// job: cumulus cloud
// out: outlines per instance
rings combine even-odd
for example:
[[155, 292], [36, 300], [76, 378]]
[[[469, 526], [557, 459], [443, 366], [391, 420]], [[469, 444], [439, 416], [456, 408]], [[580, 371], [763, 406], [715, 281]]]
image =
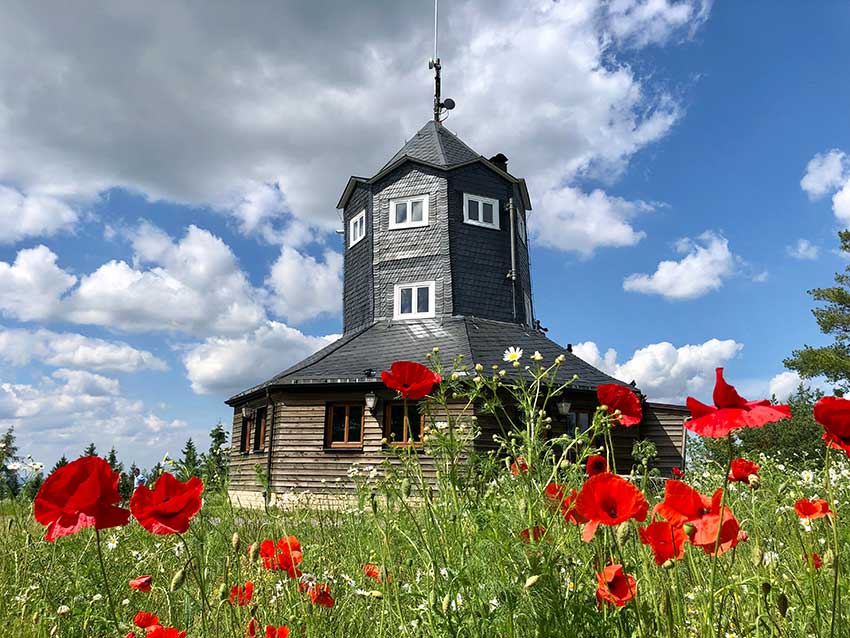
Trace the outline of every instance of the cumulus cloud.
[[835, 148], [825, 153], [816, 154], [807, 164], [806, 171], [800, 182], [801, 188], [808, 194], [811, 199], [817, 199], [837, 190], [846, 183], [850, 169], [850, 158], [842, 151]]
[[707, 231], [694, 240], [686, 238], [676, 241], [676, 251], [685, 256], [679, 261], [669, 260], [660, 262], [655, 272], [651, 274], [633, 273], [624, 279], [623, 290], [648, 294], [657, 294], [671, 300], [694, 299], [720, 288], [725, 280], [735, 272], [736, 258], [729, 249], [727, 239], [713, 232]]
[[325, 252], [322, 261], [291, 248], [283, 247], [279, 256], [272, 266], [266, 285], [273, 291], [271, 305], [277, 315], [286, 318], [290, 323], [297, 324], [305, 320], [324, 314], [338, 314], [341, 308], [343, 258], [341, 254], [329, 250]]
[[53, 235], [60, 231], [72, 229], [79, 218], [77, 212], [65, 202], [54, 197], [36, 194], [25, 195], [14, 189], [0, 185], [0, 243], [10, 243], [29, 237]]
[[598, 189], [588, 194], [570, 186], [545, 192], [541, 202], [540, 209], [530, 216], [530, 229], [532, 236], [538, 244], [554, 249], [577, 252], [585, 257], [591, 257], [597, 248], [631, 246], [636, 244], [645, 237], [645, 233], [634, 228], [631, 221], [638, 214], [654, 210], [655, 205], [640, 201], [632, 201], [610, 196]]
[[626, 382], [635, 381], [643, 393], [651, 400], [663, 402], [680, 403], [689, 395], [703, 395], [712, 391], [715, 377], [715, 368], [724, 366], [741, 351], [744, 345], [732, 340], [711, 339], [701, 344], [689, 344], [677, 347], [668, 342], [650, 344], [636, 350], [628, 360], [619, 363], [617, 350], [609, 349], [603, 354], [595, 342], [586, 342], [575, 345], [573, 351], [577, 356], [617, 378]]
[[786, 250], [791, 257], [801, 260], [816, 260], [819, 255], [819, 247], [808, 240], [802, 238], [797, 240], [796, 244], [787, 247]]
[[51, 318], [59, 311], [61, 296], [77, 282], [76, 277], [57, 266], [57, 255], [45, 246], [41, 245], [34, 248], [19, 251], [13, 264], [0, 261], [0, 313], [23, 320], [39, 320]]
[[7, 328], [0, 326], [0, 359], [16, 366], [24, 366], [33, 361], [38, 361], [51, 366], [103, 371], [107, 370], [125, 372], [133, 372], [146, 369], [155, 370], [166, 370], [167, 366], [165, 362], [147, 351], [137, 349], [121, 341], [110, 341], [74, 333], [58, 333], [44, 329], [32, 330]]
[[183, 361], [194, 392], [201, 394], [233, 394], [262, 382], [336, 339], [338, 335], [319, 337], [308, 336], [295, 329], [280, 323], [272, 321], [241, 337], [214, 337], [190, 348], [183, 354]]
[[[322, 3], [277, 3], [253, 12], [223, 2], [192, 5], [49, 8], [28, 2], [7, 11], [0, 26], [0, 78], [29, 77], [30, 82], [0, 82], [0, 180], [23, 194], [43, 192], [59, 198], [95, 196], [111, 187], [124, 187], [148, 198], [209, 207], [231, 214], [241, 231], [280, 239], [279, 229], [297, 220], [297, 230], [332, 231], [339, 224], [332, 205], [350, 173], [371, 174], [430, 116], [431, 74], [424, 66], [432, 36], [428, 5], [403, 3], [334, 3], [332, 10]], [[705, 20], [710, 4], [705, 0], [637, 0], [560, 2], [537, 0], [480, 2], [457, 1], [442, 22], [441, 54], [445, 66], [444, 89], [459, 101], [450, 125], [484, 155], [507, 151], [517, 174], [526, 176], [536, 198], [581, 174], [616, 176], [635, 152], [665, 135], [681, 114], [676, 100], [617, 59], [621, 49], [664, 43], [674, 36], [688, 37]], [[501, 77], [512, 77], [511, 99], [494, 99], [494, 88]], [[399, 32], [404, 32], [406, 46], [398, 48]]]
[[803, 381], [800, 376], [796, 371], [784, 371], [771, 378], [769, 382], [768, 397], [774, 397], [780, 402], [785, 401], [795, 392], [801, 384], [808, 385], [808, 383]]

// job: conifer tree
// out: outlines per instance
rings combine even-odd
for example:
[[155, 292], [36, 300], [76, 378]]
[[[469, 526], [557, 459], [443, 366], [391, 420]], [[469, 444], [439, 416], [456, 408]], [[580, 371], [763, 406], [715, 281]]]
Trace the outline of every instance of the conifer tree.
[[194, 476], [201, 478], [201, 461], [198, 454], [197, 449], [191, 436], [187, 441], [182, 452], [182, 458], [178, 465], [178, 468], [181, 480], [185, 481]]
[[7, 466], [17, 461], [17, 449], [13, 427], [10, 427], [0, 438], [0, 498], [15, 497], [19, 491], [19, 478], [16, 470]]
[[92, 442], [85, 448], [81, 456], [97, 456], [97, 450], [95, 444]]
[[228, 473], [228, 449], [226, 446], [228, 437], [220, 420], [210, 432], [210, 446], [208, 451], [202, 455], [203, 477], [205, 483], [209, 489], [220, 489], [225, 487]]
[[63, 467], [69, 463], [68, 458], [64, 455], [58, 460], [53, 467], [50, 472], [51, 474], [60, 468]]

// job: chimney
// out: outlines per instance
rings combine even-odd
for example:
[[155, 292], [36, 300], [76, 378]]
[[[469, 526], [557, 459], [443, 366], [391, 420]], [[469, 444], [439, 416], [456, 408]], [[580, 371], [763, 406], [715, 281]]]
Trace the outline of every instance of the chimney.
[[499, 153], [488, 159], [489, 161], [499, 168], [501, 171], [507, 172], [508, 159], [503, 153]]

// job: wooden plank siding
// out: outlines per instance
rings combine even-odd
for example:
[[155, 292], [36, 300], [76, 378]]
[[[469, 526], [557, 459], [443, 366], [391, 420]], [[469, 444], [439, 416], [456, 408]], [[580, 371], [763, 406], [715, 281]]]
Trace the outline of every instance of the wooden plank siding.
[[686, 439], [686, 431], [684, 427], [684, 420], [690, 414], [686, 407], [669, 404], [647, 402], [644, 406], [644, 418], [640, 426], [641, 436], [655, 443], [659, 456], [655, 459], [654, 466], [660, 468], [664, 476], [670, 476], [673, 467], [683, 468], [684, 462]]

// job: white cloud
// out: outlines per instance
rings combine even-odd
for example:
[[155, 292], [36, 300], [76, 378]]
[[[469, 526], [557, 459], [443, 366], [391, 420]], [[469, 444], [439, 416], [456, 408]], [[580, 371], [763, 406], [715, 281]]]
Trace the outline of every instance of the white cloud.
[[676, 243], [676, 251], [685, 255], [680, 261], [669, 260], [660, 262], [655, 272], [651, 275], [634, 273], [626, 277], [623, 283], [623, 290], [648, 294], [657, 294], [671, 300], [695, 299], [721, 287], [724, 280], [732, 275], [735, 270], [736, 258], [729, 249], [727, 239], [708, 230], [698, 237], [696, 241], [685, 237]]
[[342, 280], [343, 258], [341, 254], [329, 250], [324, 253], [324, 261], [320, 262], [312, 256], [303, 254], [295, 249], [283, 246], [280, 255], [273, 265], [265, 284], [273, 290], [271, 306], [278, 315], [287, 319], [290, 323], [297, 324], [305, 320], [324, 314], [338, 314], [341, 308], [342, 296]]
[[0, 313], [23, 320], [37, 320], [46, 319], [56, 314], [60, 306], [60, 297], [77, 282], [76, 277], [56, 266], [57, 256], [45, 246], [41, 245], [34, 248], [19, 251], [13, 264], [0, 261]]
[[768, 398], [775, 396], [777, 400], [781, 402], [787, 400], [789, 396], [795, 392], [803, 381], [797, 372], [793, 371], [785, 371], [773, 376], [769, 382]]
[[806, 171], [800, 182], [801, 188], [808, 194], [811, 199], [816, 199], [824, 196], [840, 188], [847, 180], [850, 175], [850, 160], [844, 152], [837, 149], [833, 149], [825, 153], [816, 154], [807, 164]]
[[166, 363], [147, 351], [134, 348], [124, 342], [99, 339], [72, 333], [58, 333], [43, 329], [36, 330], [12, 329], [0, 326], [0, 359], [17, 366], [24, 366], [35, 360], [56, 367], [79, 368], [89, 370], [111, 370], [125, 372], [133, 372], [145, 369], [156, 370], [167, 370]]
[[721, 367], [738, 355], [744, 345], [733, 340], [710, 339], [704, 343], [677, 347], [668, 342], [650, 344], [635, 351], [630, 359], [619, 364], [617, 360], [618, 356], [616, 350], [608, 349], [603, 356], [595, 342], [585, 342], [574, 346], [574, 353], [582, 359], [625, 382], [636, 381], [637, 385], [650, 400], [674, 403], [682, 403], [687, 396], [710, 393], [713, 387], [716, 367]]
[[802, 238], [797, 240], [796, 244], [786, 248], [788, 254], [795, 259], [804, 260], [816, 260], [819, 255], [819, 247], [808, 240]]
[[52, 235], [60, 231], [72, 229], [78, 220], [78, 214], [67, 204], [59, 199], [49, 196], [35, 194], [25, 195], [14, 189], [0, 185], [0, 243], [10, 243], [29, 237]]
[[194, 392], [201, 394], [233, 394], [264, 381], [336, 339], [338, 335], [315, 337], [305, 335], [299, 331], [277, 322], [270, 322], [241, 337], [213, 337], [187, 350], [183, 356], [183, 361]]
[[[0, 27], [0, 180], [23, 194], [41, 193], [58, 198], [91, 198], [111, 187], [124, 187], [153, 200], [162, 199], [229, 212], [243, 232], [279, 238], [281, 227], [297, 221], [299, 230], [333, 231], [339, 222], [332, 207], [349, 174], [371, 174], [430, 116], [431, 75], [422, 62], [430, 52], [431, 24], [428, 5], [393, 3], [337, 3], [332, 12], [319, 5], [276, 3], [256, 12], [229, 5], [114, 6], [107, 14], [98, 6], [67, 8], [26, 3], [6, 12]], [[635, 152], [666, 135], [681, 114], [679, 103], [670, 94], [617, 58], [622, 47], [639, 47], [689, 35], [705, 21], [710, 4], [704, 0], [639, 0], [554, 2], [543, 0], [476, 2], [457, 1], [443, 17], [441, 32], [445, 92], [459, 101], [450, 125], [484, 155], [507, 151], [515, 174], [527, 176], [535, 199], [560, 188], [578, 175], [617, 176]], [[504, 77], [511, 77], [511, 99], [498, 99], [496, 88]], [[405, 33], [405, 47], [398, 47], [399, 32]]]
[[629, 246], [637, 244], [646, 234], [642, 231], [636, 231], [630, 220], [640, 213], [653, 210], [656, 206], [640, 201], [630, 201], [608, 195], [598, 189], [588, 194], [571, 187], [547, 191], [541, 202], [540, 210], [532, 213], [529, 221], [531, 233], [538, 244], [560, 250], [577, 252], [585, 257], [591, 256], [597, 248]]
[[840, 221], [846, 225], [850, 225], [850, 178], [844, 185], [844, 186], [834, 194], [832, 199], [833, 207], [833, 211], [836, 217]]

